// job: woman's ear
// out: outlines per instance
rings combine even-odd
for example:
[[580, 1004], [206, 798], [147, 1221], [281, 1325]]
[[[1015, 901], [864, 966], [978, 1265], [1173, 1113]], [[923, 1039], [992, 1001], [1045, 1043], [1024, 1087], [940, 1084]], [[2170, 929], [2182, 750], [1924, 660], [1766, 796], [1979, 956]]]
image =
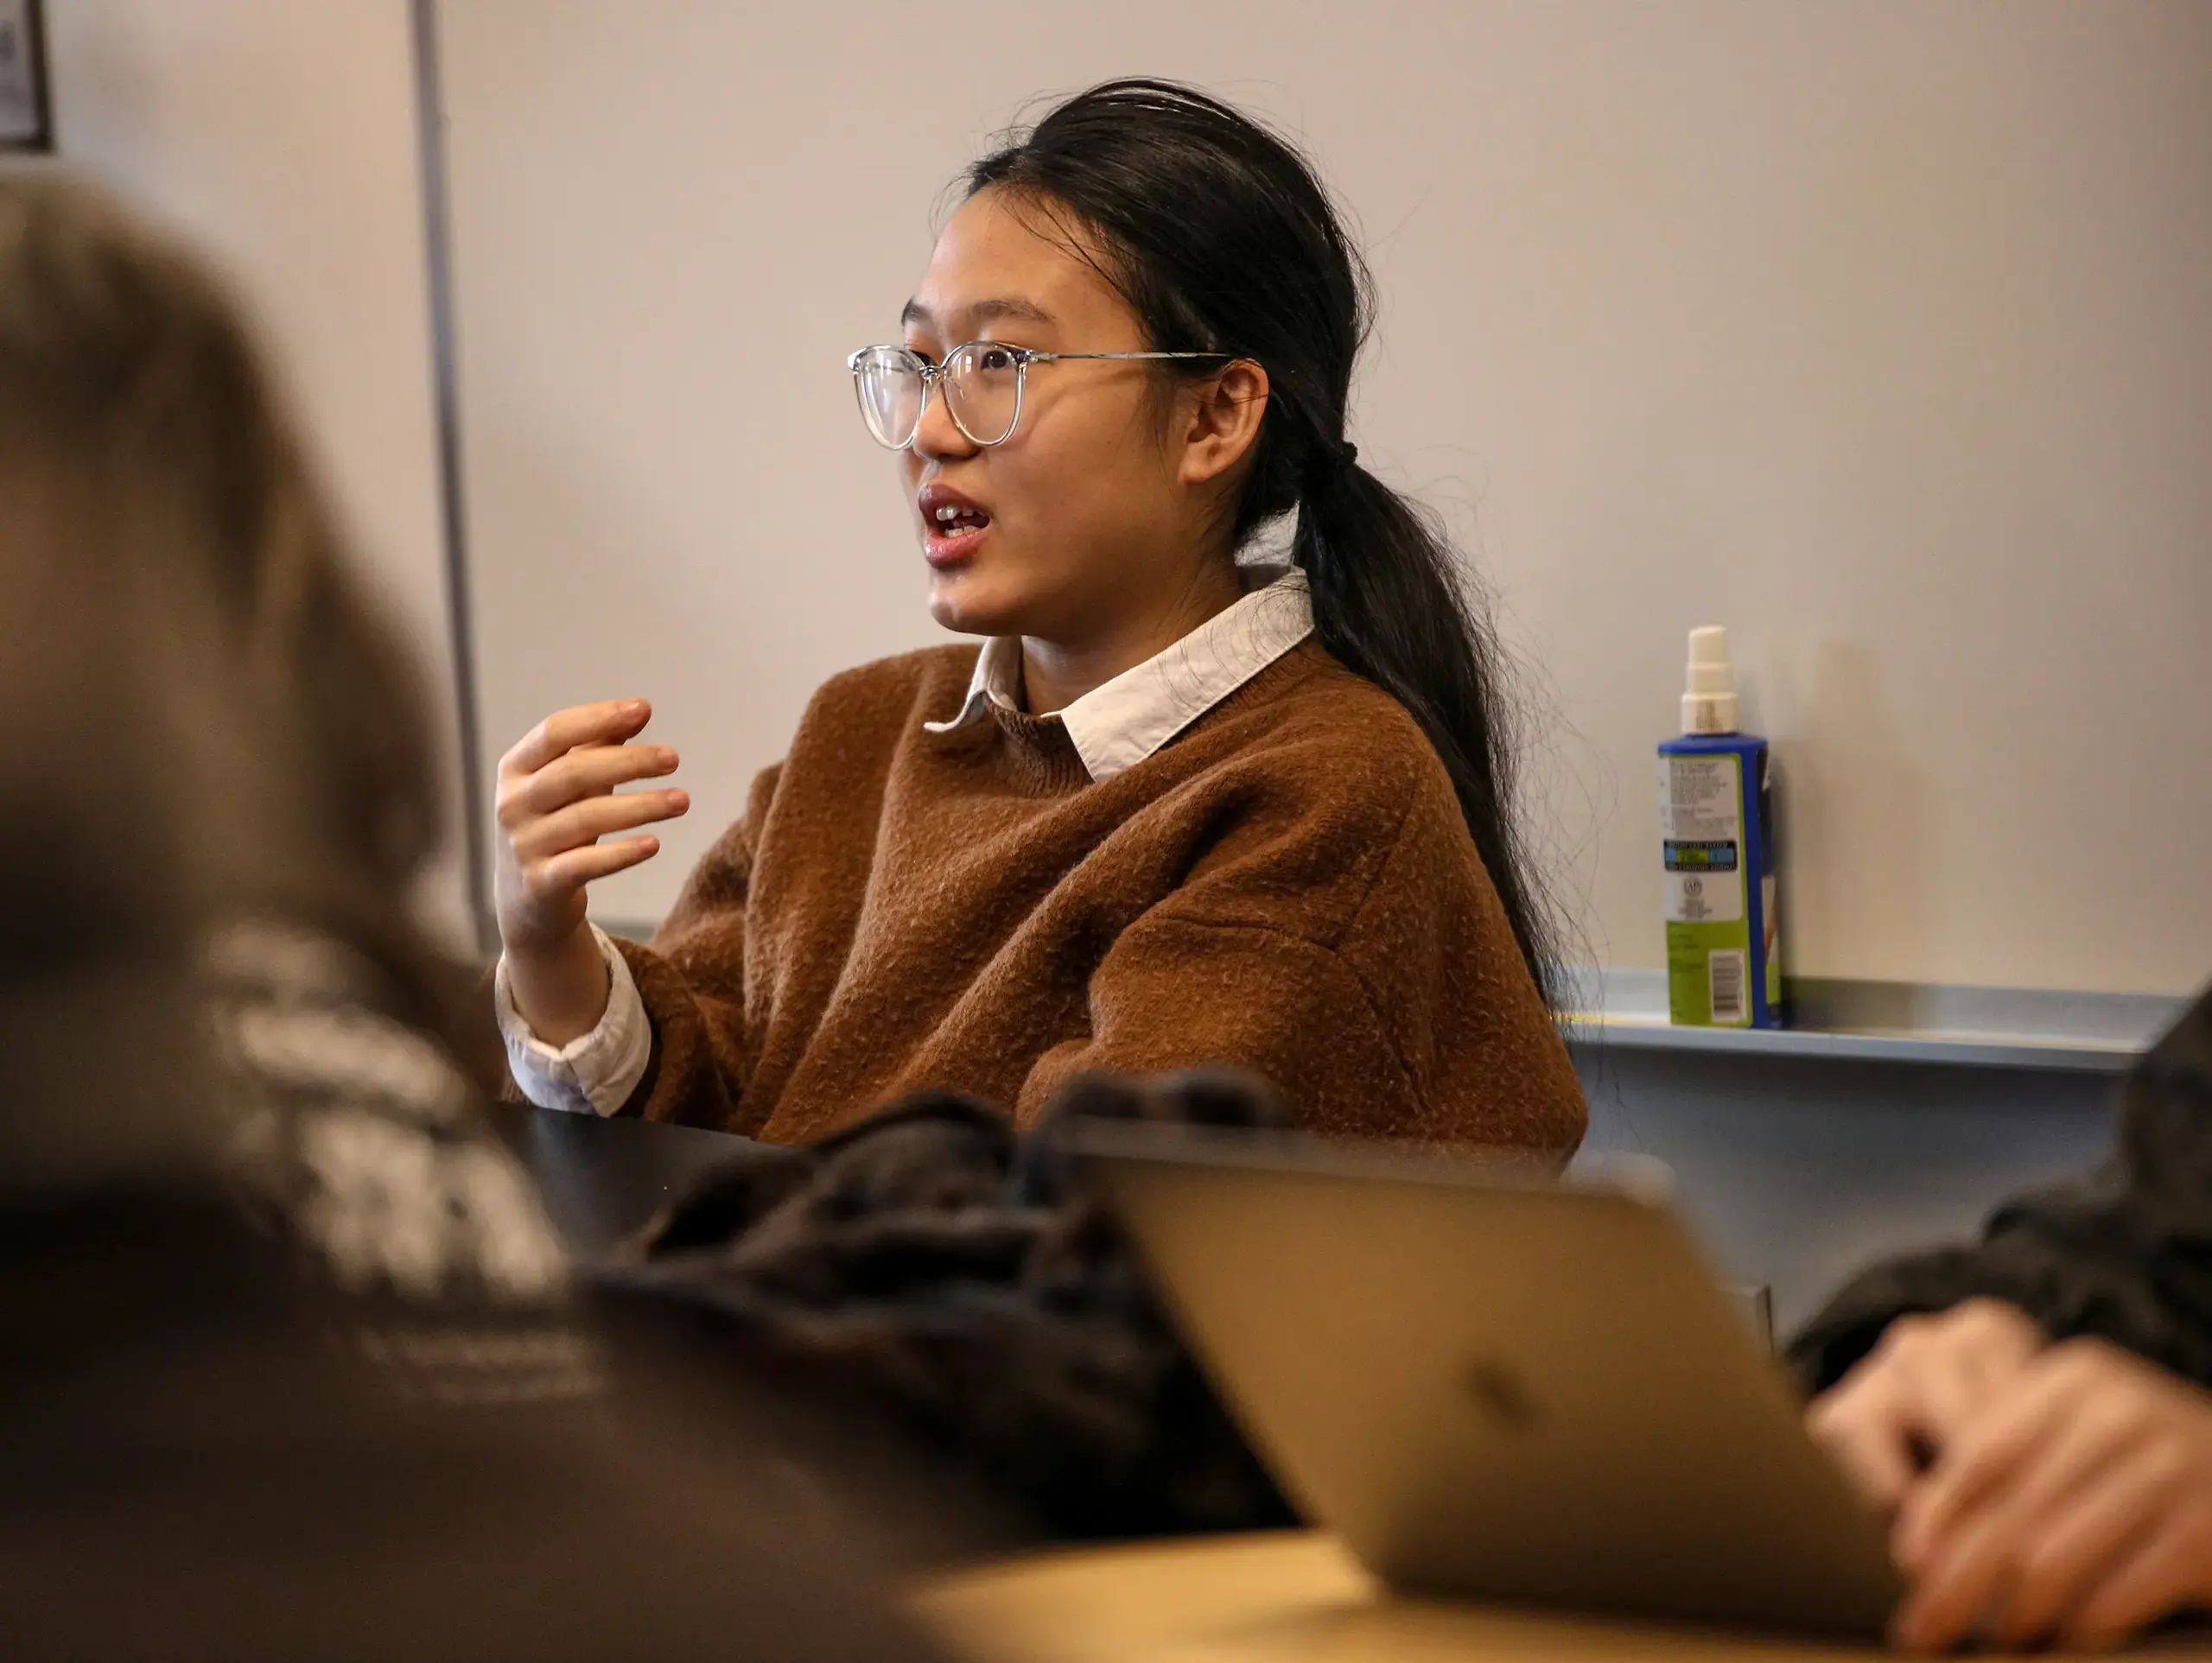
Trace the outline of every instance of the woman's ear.
[[1182, 484], [1202, 485], [1227, 474], [1249, 455], [1257, 440], [1269, 397], [1269, 378], [1263, 366], [1249, 359], [1236, 359], [1209, 380], [1192, 384], [1195, 396], [1187, 405], [1179, 475]]

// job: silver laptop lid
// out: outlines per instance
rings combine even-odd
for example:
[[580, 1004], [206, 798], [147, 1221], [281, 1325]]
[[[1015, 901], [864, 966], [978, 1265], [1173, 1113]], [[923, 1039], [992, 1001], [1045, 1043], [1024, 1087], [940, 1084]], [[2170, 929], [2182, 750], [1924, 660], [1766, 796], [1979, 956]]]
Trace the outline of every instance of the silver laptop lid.
[[1875, 1635], [1898, 1592], [1880, 1529], [1802, 1431], [1798, 1400], [1662, 1201], [1649, 1166], [1568, 1184], [1526, 1165], [1459, 1161], [1263, 1133], [1096, 1122], [1076, 1137], [1217, 1385], [1292, 1495], [1384, 1579], [1404, 1589]]

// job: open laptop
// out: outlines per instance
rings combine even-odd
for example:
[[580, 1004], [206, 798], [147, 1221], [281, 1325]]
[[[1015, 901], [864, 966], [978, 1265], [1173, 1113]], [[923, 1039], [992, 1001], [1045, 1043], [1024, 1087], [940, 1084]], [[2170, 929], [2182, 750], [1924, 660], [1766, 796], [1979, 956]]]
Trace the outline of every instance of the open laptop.
[[1802, 1430], [1801, 1404], [1667, 1206], [1635, 1185], [1528, 1178], [1456, 1162], [1216, 1131], [1092, 1122], [1077, 1139], [1223, 1394], [1293, 1498], [1388, 1584], [1406, 1590], [1876, 1637], [1900, 1592], [1881, 1528]]

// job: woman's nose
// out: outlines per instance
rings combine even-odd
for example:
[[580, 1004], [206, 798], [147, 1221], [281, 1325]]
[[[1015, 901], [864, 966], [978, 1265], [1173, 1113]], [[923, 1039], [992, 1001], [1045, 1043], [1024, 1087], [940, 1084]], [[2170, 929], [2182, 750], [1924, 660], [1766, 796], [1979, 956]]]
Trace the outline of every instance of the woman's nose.
[[917, 454], [932, 460], [963, 458], [976, 454], [979, 447], [963, 433], [950, 416], [942, 387], [933, 387], [925, 402], [916, 430], [912, 447]]

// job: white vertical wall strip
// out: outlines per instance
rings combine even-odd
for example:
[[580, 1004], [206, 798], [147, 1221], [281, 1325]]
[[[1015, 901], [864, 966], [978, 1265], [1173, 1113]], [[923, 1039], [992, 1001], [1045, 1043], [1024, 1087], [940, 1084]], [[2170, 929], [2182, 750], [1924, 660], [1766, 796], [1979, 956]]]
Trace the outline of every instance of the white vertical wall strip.
[[441, 492], [414, 45], [406, 0], [69, 0], [47, 6], [60, 162], [88, 173], [192, 237], [226, 269], [251, 306], [284, 375], [372, 579], [404, 622], [436, 700], [442, 769], [455, 795], [450, 842], [423, 898], [432, 921], [460, 943], [474, 939], [459, 794], [462, 784]]

